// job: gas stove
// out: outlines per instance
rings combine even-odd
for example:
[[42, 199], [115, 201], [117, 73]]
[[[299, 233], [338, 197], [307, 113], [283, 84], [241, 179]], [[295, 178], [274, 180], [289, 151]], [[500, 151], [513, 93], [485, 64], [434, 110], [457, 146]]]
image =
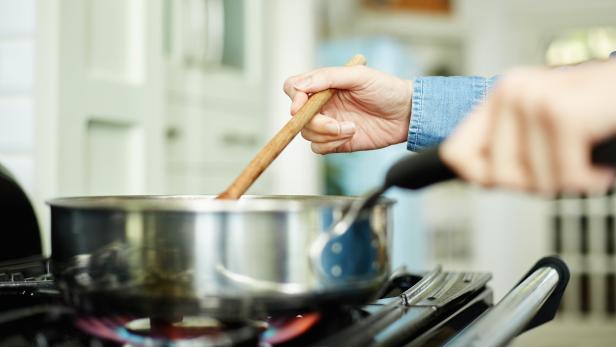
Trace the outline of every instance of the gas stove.
[[568, 269], [559, 258], [544, 258], [497, 304], [493, 304], [493, 294], [488, 285], [491, 275], [486, 273], [464, 272], [447, 272], [438, 267], [430, 272], [419, 274], [410, 273], [403, 268], [395, 271], [380, 292], [379, 298], [363, 306], [336, 307], [320, 312], [301, 312], [240, 322], [223, 322], [207, 317], [175, 317], [162, 320], [145, 317], [132, 317], [123, 315], [99, 316], [83, 314], [64, 304], [61, 293], [56, 289], [47, 261], [37, 256], [0, 263], [0, 346], [281, 346], [433, 346], [504, 345], [525, 330], [549, 320], [554, 316], [568, 279]]
[[471, 272], [449, 272], [438, 267], [427, 273], [410, 273], [402, 268], [392, 273], [372, 302], [358, 306], [335, 305], [317, 312], [290, 312], [240, 321], [222, 321], [205, 316], [135, 317], [110, 311], [103, 315], [81, 312], [66, 303], [72, 302], [57, 287], [52, 274], [50, 261], [42, 257], [40, 234], [33, 209], [25, 194], [5, 170], [0, 165], [0, 215], [3, 223], [0, 229], [7, 238], [0, 243], [0, 346], [91, 346], [274, 346], [281, 347], [304, 346], [322, 347], [333, 346], [501, 346], [509, 344], [517, 335], [551, 320], [556, 312], [569, 279], [569, 271], [565, 263], [557, 257], [542, 258], [498, 303], [493, 303], [493, 295], [489, 285], [491, 274]]

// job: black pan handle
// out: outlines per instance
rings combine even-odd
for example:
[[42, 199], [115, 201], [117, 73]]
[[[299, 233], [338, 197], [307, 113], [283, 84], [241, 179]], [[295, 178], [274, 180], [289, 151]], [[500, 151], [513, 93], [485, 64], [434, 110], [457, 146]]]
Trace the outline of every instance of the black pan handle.
[[419, 189], [437, 183], [453, 179], [457, 177], [456, 173], [447, 166], [441, 158], [439, 154], [439, 146], [406, 156], [396, 162], [387, 172], [385, 182], [385, 187], [397, 187], [409, 189]]
[[[385, 181], [385, 187], [391, 187], [395, 186], [408, 189], [419, 189], [437, 183], [457, 178], [457, 174], [444, 163], [439, 154], [439, 146], [412, 155], [406, 156], [398, 161], [388, 170]], [[592, 151], [592, 162], [597, 165], [608, 166], [616, 168], [616, 136], [596, 145]]]
[[594, 146], [591, 155], [591, 159], [593, 164], [604, 166], [616, 167], [616, 137], [612, 137]]

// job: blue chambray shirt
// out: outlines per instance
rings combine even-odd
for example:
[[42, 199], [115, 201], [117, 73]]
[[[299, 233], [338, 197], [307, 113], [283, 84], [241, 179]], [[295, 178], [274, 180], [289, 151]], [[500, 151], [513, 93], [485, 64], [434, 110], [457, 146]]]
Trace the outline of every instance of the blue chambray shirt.
[[477, 104], [483, 99], [496, 80], [496, 77], [486, 78], [474, 76], [466, 77], [455, 76], [457, 77], [422, 77], [415, 79], [413, 87], [411, 119], [408, 137], [407, 148], [412, 151], [418, 151], [432, 147], [443, 141], [472, 109]]
[[[473, 76], [469, 77], [420, 77], [414, 81], [412, 101], [411, 121], [408, 134], [407, 149], [414, 151], [418, 151], [435, 146], [444, 140], [467, 114], [471, 111], [473, 107], [485, 98], [486, 93], [493, 85], [498, 77], [486, 78]], [[616, 59], [616, 50], [609, 55], [611, 59]]]

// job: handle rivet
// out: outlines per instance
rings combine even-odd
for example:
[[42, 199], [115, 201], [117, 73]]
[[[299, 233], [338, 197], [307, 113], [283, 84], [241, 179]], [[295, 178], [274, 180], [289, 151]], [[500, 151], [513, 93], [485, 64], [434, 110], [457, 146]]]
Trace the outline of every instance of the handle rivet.
[[333, 265], [330, 270], [331, 274], [335, 277], [337, 277], [341, 276], [342, 272], [342, 268], [338, 265]]
[[343, 248], [342, 244], [339, 242], [334, 242], [331, 246], [331, 251], [336, 254], [340, 254], [342, 252]]

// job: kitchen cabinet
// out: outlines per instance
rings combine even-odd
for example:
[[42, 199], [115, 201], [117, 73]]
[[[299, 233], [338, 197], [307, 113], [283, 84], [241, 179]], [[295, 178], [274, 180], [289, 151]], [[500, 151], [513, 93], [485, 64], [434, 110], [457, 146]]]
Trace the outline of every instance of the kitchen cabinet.
[[[33, 186], [38, 187], [33, 198], [44, 230], [48, 230], [49, 215], [44, 200], [53, 197], [67, 195], [188, 193], [218, 193], [233, 179], [272, 133], [288, 120], [288, 101], [279, 87], [287, 76], [312, 68], [314, 61], [314, 3], [301, 0], [207, 0], [71, 0], [55, 1], [39, 0], [36, 7], [34, 134]], [[272, 193], [273, 182], [285, 193], [317, 193], [317, 160], [305, 143], [289, 147], [254, 186], [253, 193]], [[48, 236], [46, 232], [43, 237], [48, 252]]]
[[161, 1], [91, 0], [87, 1], [69, 0], [56, 2], [40, 1], [39, 6], [39, 76], [40, 86], [37, 113], [38, 163], [41, 186], [48, 187], [44, 195], [93, 194], [136, 194], [160, 189], [162, 182], [160, 154], [162, 150], [161, 85], [158, 71], [161, 67]]
[[185, 0], [183, 1], [166, 1], [165, 80], [167, 137], [166, 142], [167, 155], [166, 164], [169, 191], [173, 193], [216, 193], [222, 190], [251, 158], [265, 141], [264, 134], [266, 128], [265, 107], [263, 100], [263, 50], [264, 21], [263, 0]]
[[239, 158], [246, 158], [252, 155], [255, 149], [261, 142], [259, 129], [260, 125], [260, 118], [249, 116], [250, 110], [239, 108], [235, 110], [228, 108], [217, 108], [213, 106], [201, 107], [193, 105], [181, 105], [170, 103], [167, 108], [173, 116], [171, 120], [174, 133], [168, 133], [169, 141], [169, 150], [168, 163], [180, 163], [184, 162], [197, 163], [207, 162], [212, 163], [232, 163], [237, 162]]
[[[41, 1], [37, 2], [36, 68], [35, 177], [37, 194], [34, 198], [42, 226], [48, 231], [49, 214], [43, 200], [53, 197], [67, 195], [120, 194], [140, 194], [161, 192], [164, 185], [163, 160], [163, 136], [161, 79], [162, 61], [162, 0], [63, 0], [59, 1]], [[45, 247], [49, 248], [47, 231], [43, 236]]]

